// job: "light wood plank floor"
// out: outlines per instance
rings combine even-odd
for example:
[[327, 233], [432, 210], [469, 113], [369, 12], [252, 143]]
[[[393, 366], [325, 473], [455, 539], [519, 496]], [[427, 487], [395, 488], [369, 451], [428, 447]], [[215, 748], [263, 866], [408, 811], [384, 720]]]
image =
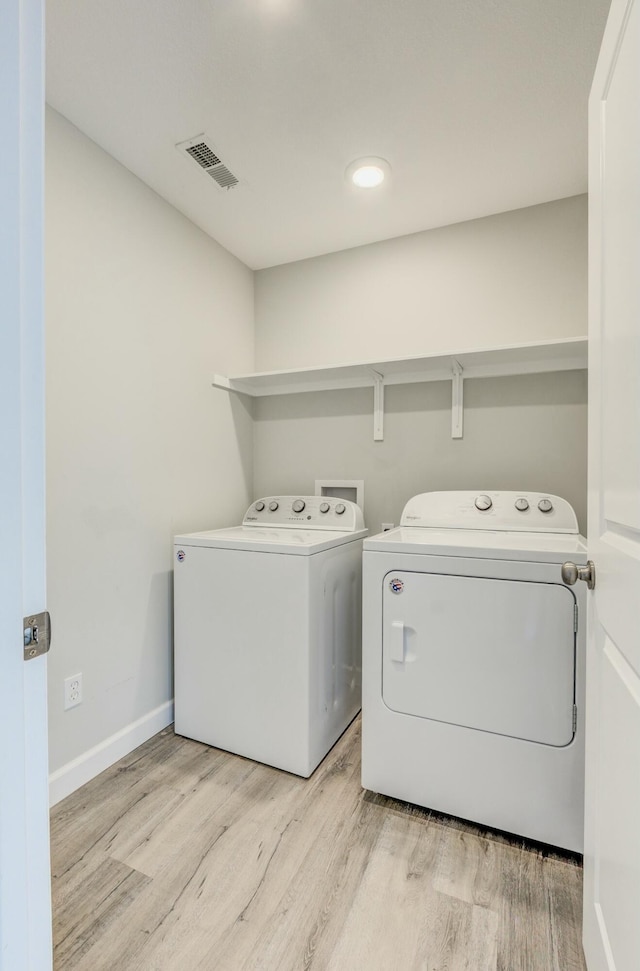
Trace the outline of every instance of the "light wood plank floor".
[[582, 871], [575, 861], [528, 847], [517, 841], [360, 789], [360, 722], [356, 720], [309, 781], [207, 747], [164, 731], [59, 804], [52, 810], [52, 850], [55, 962], [58, 971], [330, 971], [584, 971], [580, 934]]

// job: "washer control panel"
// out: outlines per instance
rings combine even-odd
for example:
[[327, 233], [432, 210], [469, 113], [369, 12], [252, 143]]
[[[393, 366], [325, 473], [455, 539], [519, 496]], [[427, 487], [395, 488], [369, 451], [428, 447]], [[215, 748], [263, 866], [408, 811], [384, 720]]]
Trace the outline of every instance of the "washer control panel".
[[248, 508], [243, 520], [243, 526], [265, 526], [348, 531], [353, 532], [364, 529], [364, 525], [362, 513], [358, 505], [345, 499], [313, 496], [278, 496], [259, 498]]
[[406, 504], [401, 521], [401, 526], [416, 526], [432, 528], [483, 529], [487, 530], [578, 533], [577, 517], [572, 507], [566, 500], [551, 494], [506, 492], [464, 492], [453, 491], [424, 493], [414, 497]]

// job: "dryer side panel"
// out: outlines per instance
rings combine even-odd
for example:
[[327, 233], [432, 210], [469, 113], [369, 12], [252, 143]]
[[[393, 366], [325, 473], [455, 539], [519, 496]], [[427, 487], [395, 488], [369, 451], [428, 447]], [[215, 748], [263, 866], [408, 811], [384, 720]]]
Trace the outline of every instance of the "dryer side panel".
[[398, 571], [387, 574], [383, 580], [383, 653], [382, 692], [385, 705], [397, 712], [553, 746], [568, 746], [574, 735], [575, 666], [574, 595], [562, 584]]

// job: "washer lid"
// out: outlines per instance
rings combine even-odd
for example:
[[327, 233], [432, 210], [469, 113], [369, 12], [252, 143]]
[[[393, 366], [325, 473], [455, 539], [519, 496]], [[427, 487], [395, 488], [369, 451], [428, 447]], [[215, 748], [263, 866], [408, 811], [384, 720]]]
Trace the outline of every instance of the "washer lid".
[[216, 530], [198, 532], [176, 536], [174, 540], [174, 546], [195, 546], [222, 549], [230, 549], [280, 554], [311, 555], [347, 543], [362, 540], [367, 533], [366, 529], [350, 532], [333, 530], [299, 529], [288, 527], [262, 527], [261, 526], [239, 526]]
[[449, 529], [401, 526], [365, 539], [364, 550], [399, 553], [443, 555], [450, 556], [561, 563], [568, 559], [586, 562], [587, 549], [584, 537], [571, 533], [559, 533]]

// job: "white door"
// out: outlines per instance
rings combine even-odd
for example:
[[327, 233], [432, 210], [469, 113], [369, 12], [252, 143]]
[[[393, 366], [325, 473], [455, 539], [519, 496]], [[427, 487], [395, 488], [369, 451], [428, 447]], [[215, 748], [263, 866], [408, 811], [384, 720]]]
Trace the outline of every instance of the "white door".
[[46, 656], [24, 662], [22, 616], [45, 609], [44, 507], [43, 300], [42, 264], [43, 98], [43, 30], [40, 0], [3, 0], [0, 19], [0, 214], [0, 534], [0, 968], [4, 971], [44, 971], [51, 967], [51, 930], [48, 825], [46, 695]]
[[589, 555], [596, 565], [596, 587], [590, 598], [590, 626], [587, 667], [587, 699], [584, 946], [590, 971], [638, 971], [640, 964], [640, 0], [613, 0], [590, 100], [590, 276]]

